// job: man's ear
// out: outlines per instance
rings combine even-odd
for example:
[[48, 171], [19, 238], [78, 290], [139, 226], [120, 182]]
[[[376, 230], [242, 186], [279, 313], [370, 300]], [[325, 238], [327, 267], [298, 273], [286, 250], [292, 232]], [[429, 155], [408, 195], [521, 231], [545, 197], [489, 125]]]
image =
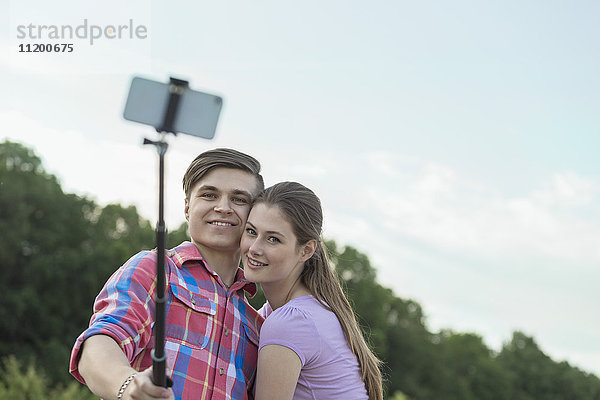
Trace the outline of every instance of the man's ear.
[[315, 253], [317, 246], [317, 241], [313, 239], [311, 240], [310, 240], [302, 246], [301, 253], [301, 257], [300, 262], [304, 262], [311, 258], [314, 253]]
[[189, 201], [186, 197], [185, 200], [184, 212], [186, 220], [189, 222]]

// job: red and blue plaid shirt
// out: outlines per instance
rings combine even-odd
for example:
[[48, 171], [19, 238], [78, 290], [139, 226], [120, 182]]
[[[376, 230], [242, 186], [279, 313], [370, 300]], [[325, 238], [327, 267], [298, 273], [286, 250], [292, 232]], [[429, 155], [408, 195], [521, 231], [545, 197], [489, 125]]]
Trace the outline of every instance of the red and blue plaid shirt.
[[[244, 290], [254, 296], [257, 286], [244, 278], [243, 271], [239, 269], [233, 284], [228, 291], [218, 275], [205, 265], [205, 261], [195, 245], [189, 242], [185, 242], [167, 253], [166, 272], [169, 285], [167, 293], [165, 336], [165, 349], [174, 384], [173, 389], [176, 399], [251, 399], [257, 359], [258, 334], [264, 319], [250, 306], [245, 297]], [[110, 336], [118, 343], [134, 368], [140, 371], [152, 366], [151, 351], [154, 346], [154, 336], [151, 331], [154, 324], [156, 287], [156, 251], [144, 251], [134, 256], [109, 279], [96, 299], [90, 325], [78, 338], [71, 354], [70, 371], [80, 382], [85, 383], [78, 371], [78, 362], [83, 341], [92, 335], [103, 334]]]

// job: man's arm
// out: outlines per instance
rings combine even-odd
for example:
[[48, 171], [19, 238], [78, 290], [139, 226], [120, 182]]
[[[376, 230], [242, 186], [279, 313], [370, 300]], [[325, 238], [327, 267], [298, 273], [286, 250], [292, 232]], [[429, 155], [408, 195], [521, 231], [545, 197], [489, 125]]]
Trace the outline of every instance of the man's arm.
[[[92, 392], [106, 400], [116, 400], [119, 390], [128, 377], [137, 371], [131, 367], [127, 358], [117, 343], [110, 337], [106, 335], [94, 335], [84, 341], [79, 364], [79, 372], [85, 380], [88, 387]], [[127, 399], [175, 399], [172, 390], [156, 386], [151, 382], [151, 368], [138, 374], [128, 386], [122, 398]]]

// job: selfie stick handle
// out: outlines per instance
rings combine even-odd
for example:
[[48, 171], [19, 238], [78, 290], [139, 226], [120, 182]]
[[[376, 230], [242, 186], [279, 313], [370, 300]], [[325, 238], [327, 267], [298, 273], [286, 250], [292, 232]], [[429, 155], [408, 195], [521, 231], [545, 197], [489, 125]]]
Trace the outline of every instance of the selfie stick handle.
[[153, 369], [153, 375], [152, 380], [155, 385], [163, 387], [172, 387], [172, 380], [166, 376], [166, 355], [164, 349], [165, 345], [166, 301], [165, 289], [166, 285], [165, 268], [166, 228], [164, 218], [164, 158], [168, 145], [164, 140], [164, 133], [176, 133], [173, 126], [181, 96], [188, 85], [188, 81], [170, 78], [168, 105], [164, 116], [162, 126], [155, 128], [162, 135], [159, 141], [144, 139], [144, 144], [151, 144], [156, 146], [159, 157], [159, 216], [156, 231], [157, 259], [157, 286], [155, 320], [154, 330], [155, 336], [155, 345], [152, 351]]

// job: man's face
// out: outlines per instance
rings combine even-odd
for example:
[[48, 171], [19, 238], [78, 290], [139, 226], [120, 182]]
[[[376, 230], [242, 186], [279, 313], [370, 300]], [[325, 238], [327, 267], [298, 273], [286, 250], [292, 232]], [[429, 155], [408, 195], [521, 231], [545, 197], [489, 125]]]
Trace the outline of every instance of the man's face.
[[223, 168], [215, 168], [198, 181], [191, 190], [190, 197], [185, 202], [185, 214], [189, 224], [189, 231], [192, 241], [202, 251], [209, 252], [232, 252], [239, 251], [239, 244], [251, 206], [252, 196], [256, 194], [257, 188], [257, 179], [249, 172], [237, 169]]

